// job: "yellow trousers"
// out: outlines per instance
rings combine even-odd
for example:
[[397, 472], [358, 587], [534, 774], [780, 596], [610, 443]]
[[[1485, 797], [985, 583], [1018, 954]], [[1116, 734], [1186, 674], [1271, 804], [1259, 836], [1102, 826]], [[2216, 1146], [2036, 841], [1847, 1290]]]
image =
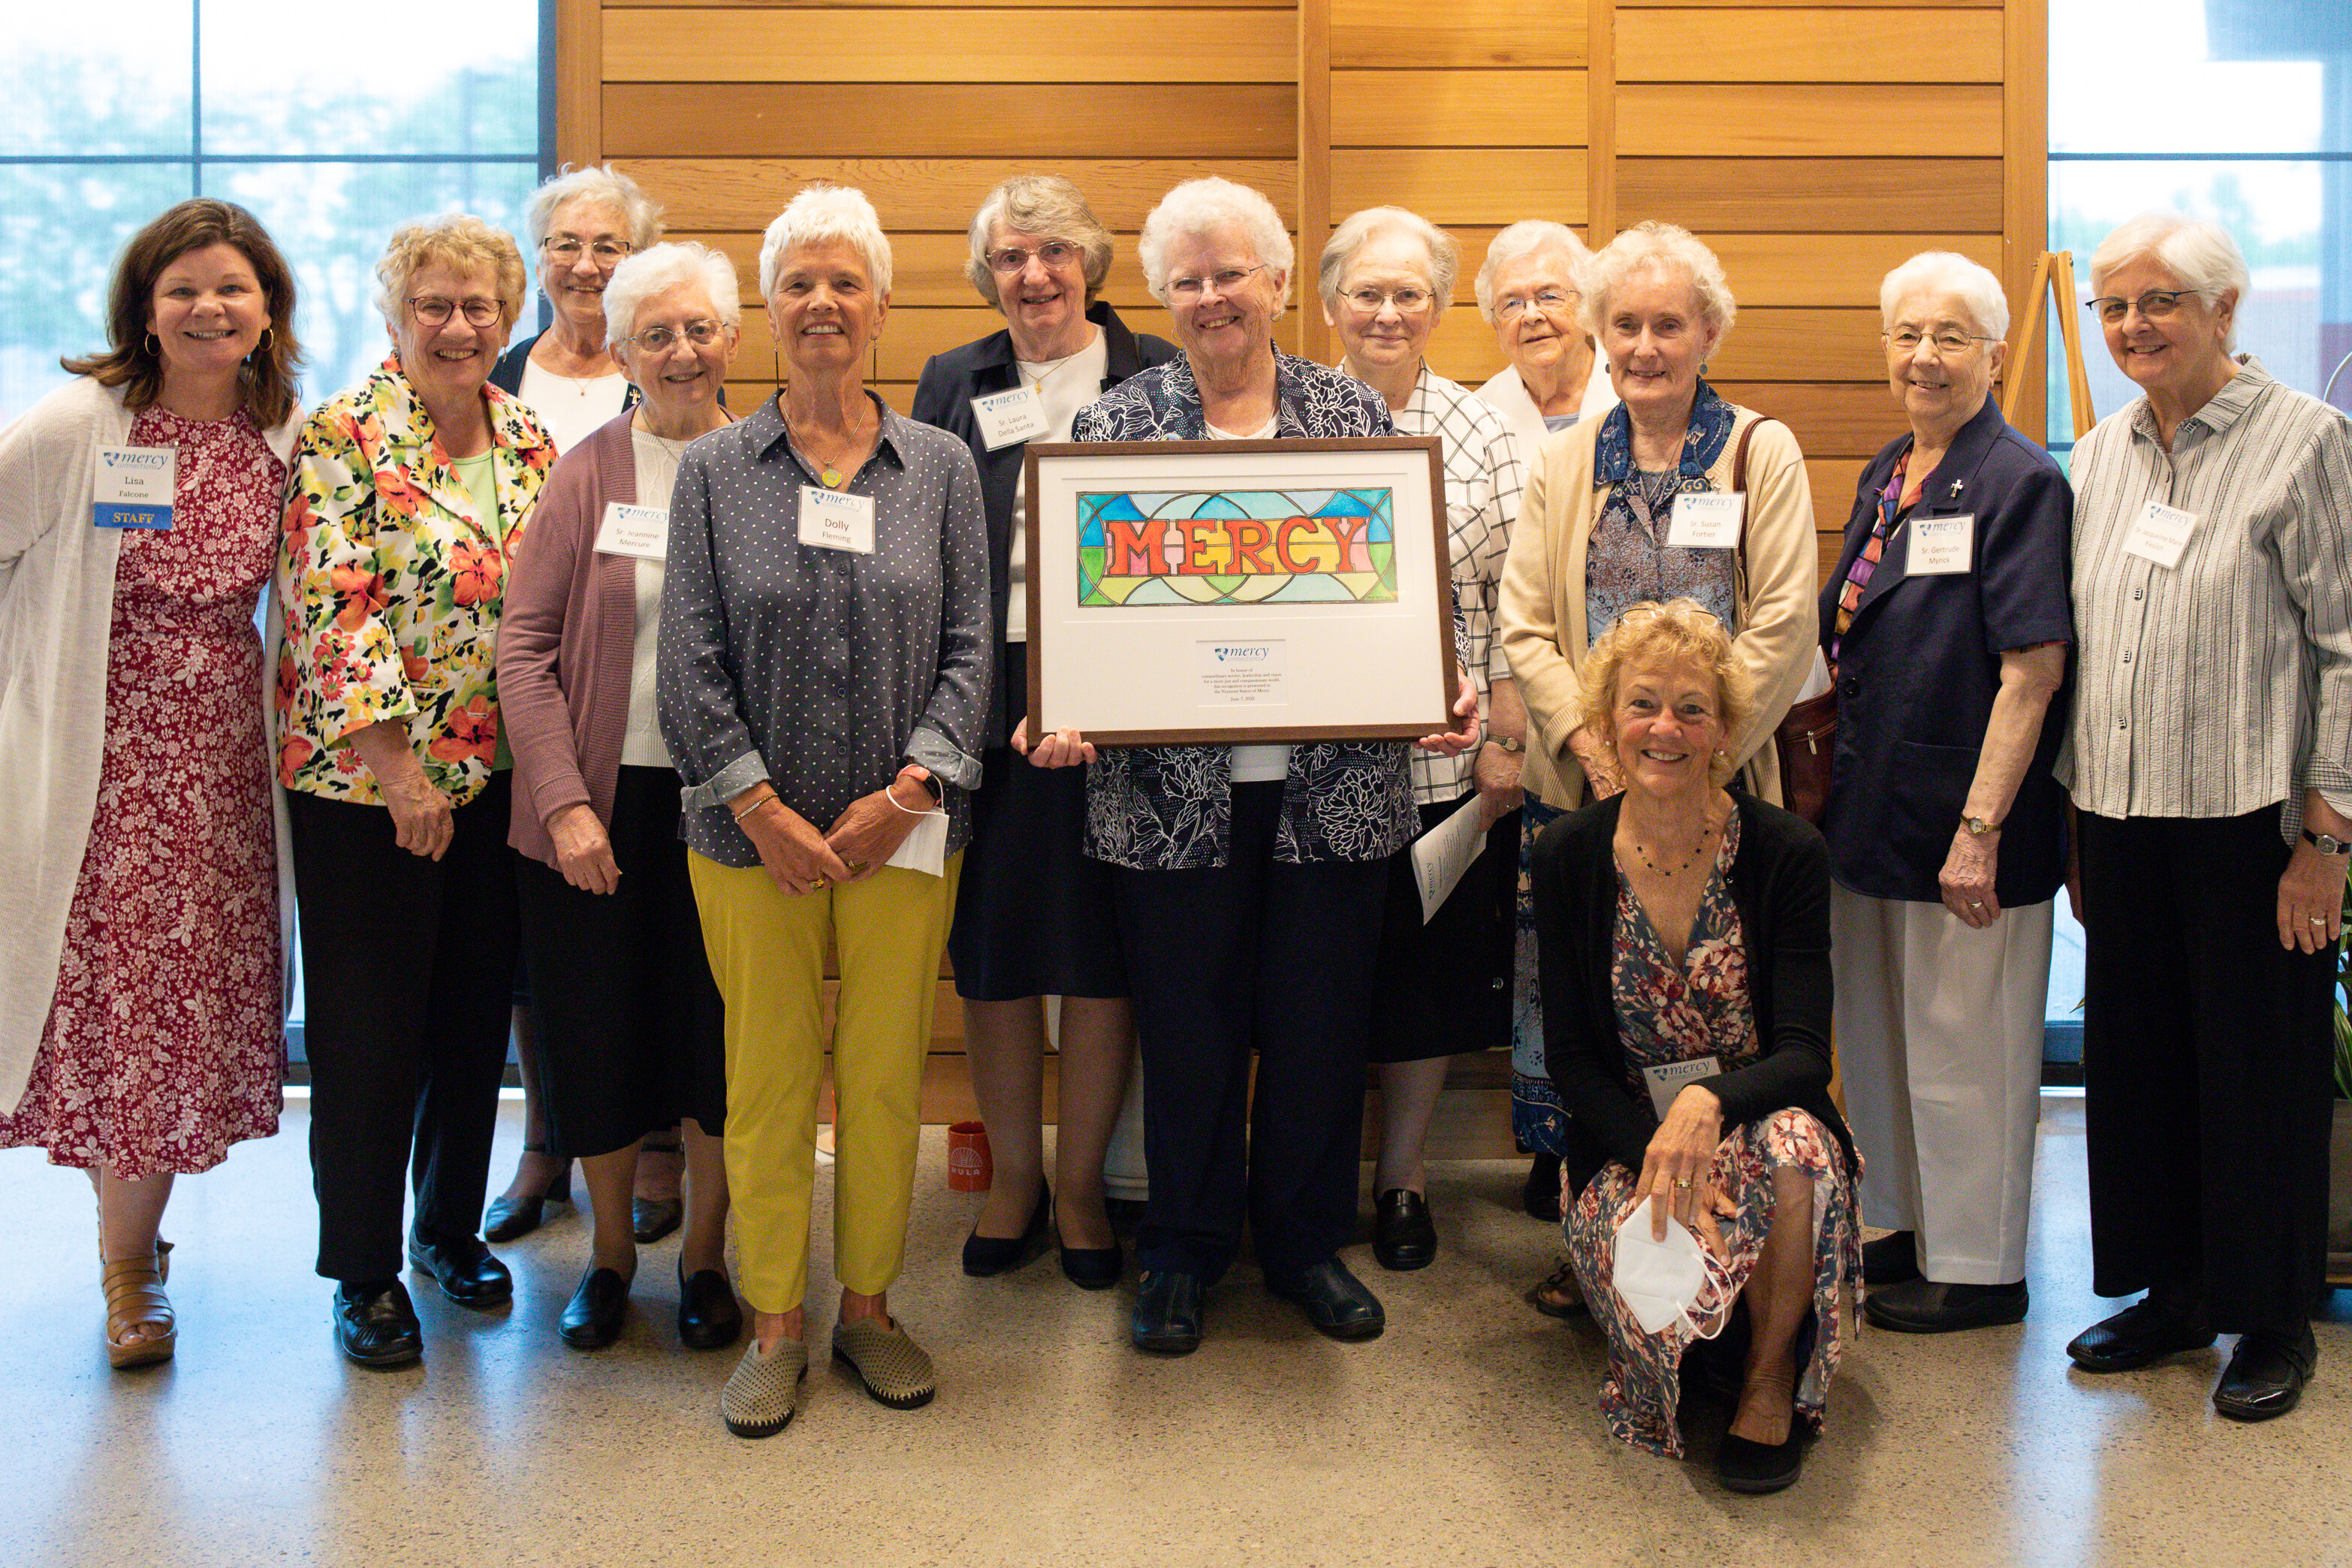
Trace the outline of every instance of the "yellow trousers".
[[824, 1069], [821, 1005], [827, 937], [834, 939], [841, 981], [833, 1049], [836, 1112], [835, 1272], [843, 1287], [863, 1295], [881, 1294], [901, 1271], [919, 1138], [920, 1086], [961, 857], [959, 852], [940, 877], [887, 866], [865, 881], [795, 897], [778, 890], [762, 868], [730, 868], [689, 853], [689, 868], [711, 970], [725, 1003], [727, 1104], [725, 1159], [740, 1247], [739, 1288], [755, 1310], [781, 1314], [802, 1305], [806, 1288], [817, 1106]]

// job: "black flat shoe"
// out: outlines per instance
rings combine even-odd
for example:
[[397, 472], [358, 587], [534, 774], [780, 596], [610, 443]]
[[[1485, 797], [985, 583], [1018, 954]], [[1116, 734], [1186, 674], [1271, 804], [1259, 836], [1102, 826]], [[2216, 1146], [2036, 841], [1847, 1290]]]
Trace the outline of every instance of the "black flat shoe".
[[1531, 1217], [1552, 1224], [1559, 1224], [1562, 1218], [1560, 1200], [1560, 1161], [1557, 1155], [1538, 1153], [1533, 1158], [1522, 1194], [1523, 1208]]
[[663, 1199], [635, 1198], [632, 1202], [632, 1224], [634, 1239], [640, 1244], [650, 1244], [658, 1241], [677, 1229], [682, 1222], [684, 1207], [681, 1198], [673, 1197]]
[[1938, 1333], [2020, 1322], [2028, 1314], [2029, 1294], [2025, 1282], [1988, 1286], [1937, 1282], [1916, 1279], [1871, 1292], [1864, 1302], [1864, 1316], [1875, 1326], [1897, 1332]]
[[[485, 1241], [505, 1243], [529, 1234], [542, 1224], [544, 1205], [548, 1202], [571, 1203], [572, 1162], [566, 1158], [540, 1191], [517, 1199], [504, 1196], [492, 1200], [485, 1210], [482, 1232]], [[525, 1143], [525, 1153], [548, 1153], [546, 1143]]]
[[411, 1264], [433, 1276], [446, 1298], [461, 1305], [482, 1310], [509, 1302], [512, 1293], [511, 1277], [506, 1267], [491, 1254], [480, 1239], [470, 1236], [450, 1242], [412, 1232], [407, 1241], [407, 1255]]
[[1385, 1328], [1384, 1311], [1377, 1297], [1336, 1258], [1315, 1264], [1293, 1276], [1266, 1275], [1266, 1283], [1271, 1292], [1301, 1307], [1310, 1324], [1328, 1336], [1341, 1341], [1361, 1341], [1378, 1337]]
[[1716, 1471], [1717, 1480], [1727, 1490], [1745, 1495], [1763, 1495], [1787, 1489], [1801, 1479], [1808, 1436], [1805, 1421], [1792, 1415], [1790, 1436], [1779, 1445], [1763, 1444], [1726, 1433], [1717, 1454]]
[[1921, 1278], [1916, 1248], [1916, 1232], [1896, 1231], [1863, 1245], [1864, 1283], [1870, 1286], [1895, 1285]]
[[1187, 1355], [1198, 1348], [1202, 1336], [1203, 1290], [1198, 1275], [1178, 1270], [1163, 1270], [1144, 1275], [1131, 1321], [1131, 1340], [1137, 1349], [1158, 1355]]
[[1037, 1199], [1023, 1233], [1013, 1238], [983, 1237], [975, 1231], [968, 1237], [962, 1249], [961, 1267], [969, 1277], [991, 1277], [1024, 1265], [1041, 1255], [1047, 1246], [1052, 1222], [1051, 1195], [1046, 1184], [1041, 1182]]
[[396, 1279], [384, 1282], [340, 1282], [334, 1296], [334, 1326], [338, 1347], [347, 1359], [362, 1366], [381, 1370], [412, 1364], [422, 1358], [421, 1329], [405, 1288]]
[[1375, 1202], [1372, 1250], [1377, 1263], [1391, 1271], [1410, 1271], [1426, 1267], [1435, 1258], [1438, 1239], [1424, 1195], [1405, 1188], [1393, 1188], [1379, 1194]]
[[610, 1268], [592, 1268], [585, 1273], [560, 1318], [559, 1335], [566, 1343], [583, 1351], [606, 1348], [619, 1338], [623, 1326], [630, 1282]]
[[2153, 1295], [2084, 1331], [2067, 1344], [2066, 1352], [2083, 1371], [2099, 1373], [2123, 1372], [2145, 1366], [2176, 1353], [2204, 1348], [2213, 1343], [2216, 1336], [2200, 1311], [2190, 1306], [2159, 1301]]
[[743, 1316], [728, 1276], [721, 1270], [704, 1268], [688, 1277], [679, 1265], [680, 1302], [676, 1323], [680, 1339], [688, 1348], [706, 1351], [721, 1349], [732, 1344], [742, 1332]]
[[[1059, 1265], [1066, 1279], [1082, 1289], [1095, 1290], [1108, 1289], [1117, 1284], [1123, 1276], [1125, 1256], [1114, 1232], [1112, 1245], [1102, 1248], [1076, 1248], [1064, 1245], [1057, 1246]], [[1058, 1214], [1054, 1220], [1057, 1242], [1059, 1238]]]
[[2272, 1332], [2250, 1332], [2242, 1336], [2211, 1397], [2218, 1413], [2236, 1420], [2250, 1422], [2274, 1418], [2294, 1409], [2316, 1364], [2316, 1343], [2311, 1329], [2305, 1325], [2299, 1337]]

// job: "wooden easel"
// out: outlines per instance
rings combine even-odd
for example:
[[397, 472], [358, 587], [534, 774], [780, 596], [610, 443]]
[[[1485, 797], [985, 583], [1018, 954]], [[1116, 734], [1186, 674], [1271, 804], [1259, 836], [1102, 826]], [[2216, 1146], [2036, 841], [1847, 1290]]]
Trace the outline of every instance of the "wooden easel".
[[2081, 343], [2078, 320], [2074, 315], [2076, 288], [2071, 251], [2043, 252], [2036, 264], [2025, 312], [2007, 357], [2008, 376], [2001, 405], [2004, 420], [2011, 420], [2027, 377], [2026, 370], [2043, 308], [2054, 285], [2058, 304], [2055, 318], [2067, 367], [2074, 438], [2078, 441], [2095, 424], [2092, 400]]

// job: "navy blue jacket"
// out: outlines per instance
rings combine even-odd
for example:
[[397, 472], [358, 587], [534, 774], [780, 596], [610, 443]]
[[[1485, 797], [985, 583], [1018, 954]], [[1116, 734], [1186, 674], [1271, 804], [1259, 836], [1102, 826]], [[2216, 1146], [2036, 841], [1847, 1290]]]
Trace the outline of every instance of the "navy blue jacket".
[[[529, 357], [543, 331], [513, 344], [497, 362], [488, 378], [489, 384], [520, 398], [521, 383]], [[641, 399], [640, 391], [633, 382], [626, 385], [623, 405], [623, 411], [635, 407]], [[724, 405], [723, 387], [719, 400]]]
[[[1898, 516], [1837, 659], [1838, 719], [1833, 781], [1823, 826], [1838, 883], [1866, 897], [1939, 902], [1938, 875], [1960, 821], [2000, 680], [2000, 653], [2074, 638], [2070, 596], [2073, 494], [2050, 454], [2008, 425], [1991, 398], [1958, 433], [1909, 513]], [[2063, 882], [2065, 856], [2064, 795], [2050, 771], [2066, 728], [2074, 668], [2070, 650], [2066, 678], [2045, 715], [2034, 754], [2000, 835], [1995, 891], [2003, 907], [2050, 900]], [[1863, 474], [1837, 564], [1820, 597], [1822, 647], [1828, 649], [1849, 570], [1873, 531], [1880, 494], [1912, 438], [1906, 435], [1881, 450]], [[1906, 574], [1911, 519], [1974, 514], [1972, 571], [1912, 578]]]

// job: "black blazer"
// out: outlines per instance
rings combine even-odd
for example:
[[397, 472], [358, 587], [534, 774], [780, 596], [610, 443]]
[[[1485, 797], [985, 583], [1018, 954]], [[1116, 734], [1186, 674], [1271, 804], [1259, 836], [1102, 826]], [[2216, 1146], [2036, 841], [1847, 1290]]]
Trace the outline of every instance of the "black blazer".
[[[521, 383], [529, 355], [541, 337], [544, 335], [543, 331], [511, 345], [496, 363], [488, 379], [490, 384], [512, 395], [520, 397]], [[635, 407], [641, 400], [640, 391], [633, 382], [625, 385], [623, 412]], [[724, 387], [719, 392], [719, 403], [724, 406]]]
[[[1026, 443], [988, 450], [971, 405], [973, 398], [1012, 389], [1020, 382], [1010, 331], [1001, 331], [931, 358], [925, 364], [912, 406], [912, 418], [945, 430], [967, 443], [979, 468], [987, 517], [991, 552], [992, 626], [995, 640], [1002, 645], [1007, 622], [1013, 500]], [[1097, 300], [1087, 309], [1087, 319], [1101, 328], [1106, 340], [1107, 371], [1101, 388], [1105, 391], [1141, 371], [1176, 358], [1181, 351], [1161, 338], [1131, 332], [1105, 302]], [[1005, 746], [1011, 727], [1003, 681], [994, 682], [985, 743], [992, 748]]]
[[[1937, 902], [1938, 877], [1961, 816], [1999, 685], [2001, 651], [2074, 639], [2070, 598], [2074, 493], [2050, 454], [2009, 426], [1990, 396], [1922, 487], [1919, 500], [1891, 533], [1841, 647], [1833, 779], [1823, 827], [1839, 883], [1869, 898]], [[2046, 712], [2036, 749], [2001, 831], [1995, 891], [2003, 907], [2050, 900], [2063, 881], [2066, 849], [2063, 793], [2050, 772], [2068, 723], [2073, 673], [2071, 650], [2066, 678]], [[1912, 438], [1906, 436], [1884, 447], [1863, 474], [1839, 560], [1819, 599], [1823, 651], [1828, 650], [1848, 573], [1874, 529], [1878, 496]], [[1967, 513], [1975, 516], [1972, 571], [1913, 578], [1906, 573], [1912, 520]]]
[[[1549, 826], [1536, 841], [1532, 875], [1548, 1069], [1570, 1114], [1565, 1161], [1578, 1189], [1612, 1160], [1638, 1173], [1659, 1121], [1644, 1089], [1630, 1087], [1612, 988], [1618, 878], [1612, 846], [1622, 795], [1587, 806]], [[1832, 1001], [1829, 855], [1821, 836], [1804, 820], [1748, 795], [1737, 794], [1741, 839], [1729, 876], [1747, 947], [1748, 982], [1763, 1053], [1754, 1063], [1697, 1081], [1720, 1099], [1726, 1131], [1792, 1106], [1809, 1111], [1838, 1139], [1853, 1170], [1856, 1163], [1851, 1133], [1830, 1098]]]

